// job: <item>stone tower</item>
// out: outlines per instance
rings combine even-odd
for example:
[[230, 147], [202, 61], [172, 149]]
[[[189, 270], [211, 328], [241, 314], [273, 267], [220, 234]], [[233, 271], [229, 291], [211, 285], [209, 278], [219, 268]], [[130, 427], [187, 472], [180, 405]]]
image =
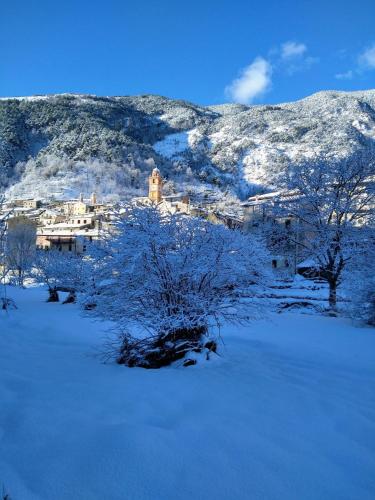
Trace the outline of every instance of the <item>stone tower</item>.
[[149, 177], [149, 198], [152, 202], [157, 203], [159, 203], [162, 199], [162, 178], [160, 172], [158, 168], [154, 168], [152, 171], [151, 175]]

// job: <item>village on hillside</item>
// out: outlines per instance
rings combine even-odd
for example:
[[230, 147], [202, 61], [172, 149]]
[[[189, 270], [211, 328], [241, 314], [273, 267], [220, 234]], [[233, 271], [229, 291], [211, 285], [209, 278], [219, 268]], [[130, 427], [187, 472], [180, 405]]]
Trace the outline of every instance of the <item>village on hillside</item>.
[[[35, 248], [42, 250], [55, 250], [63, 252], [71, 252], [79, 255], [84, 254], [89, 243], [100, 241], [103, 236], [113, 231], [118, 216], [125, 212], [127, 204], [113, 204], [98, 199], [96, 192], [87, 197], [81, 193], [78, 199], [59, 200], [23, 199], [9, 199], [0, 206], [0, 218], [6, 220], [7, 231], [11, 233], [22, 225], [27, 225], [30, 231], [35, 231]], [[137, 206], [156, 206], [163, 214], [178, 214], [182, 216], [201, 217], [214, 224], [222, 224], [230, 229], [239, 229], [245, 232], [256, 231], [260, 225], [264, 226], [271, 221], [280, 225], [287, 230], [298, 227], [300, 239], [306, 237], [301, 220], [292, 215], [276, 217], [273, 208], [284, 201], [297, 198], [294, 192], [273, 192], [251, 197], [231, 210], [223, 209], [223, 204], [218, 204], [217, 198], [209, 193], [199, 197], [192, 197], [186, 194], [163, 195], [164, 180], [158, 168], [154, 168], [148, 179], [148, 196], [132, 198], [130, 205]], [[290, 243], [279, 248], [279, 254], [273, 254], [270, 264], [275, 269], [281, 269], [290, 273], [308, 270], [297, 254], [299, 245]]]

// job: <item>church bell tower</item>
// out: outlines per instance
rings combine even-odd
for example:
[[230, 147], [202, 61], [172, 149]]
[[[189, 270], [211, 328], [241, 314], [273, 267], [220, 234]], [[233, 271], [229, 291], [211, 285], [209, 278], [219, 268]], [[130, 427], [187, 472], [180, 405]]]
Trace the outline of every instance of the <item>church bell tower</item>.
[[162, 178], [160, 172], [158, 168], [154, 168], [152, 171], [151, 175], [149, 177], [149, 198], [152, 202], [157, 203], [159, 203], [162, 199]]

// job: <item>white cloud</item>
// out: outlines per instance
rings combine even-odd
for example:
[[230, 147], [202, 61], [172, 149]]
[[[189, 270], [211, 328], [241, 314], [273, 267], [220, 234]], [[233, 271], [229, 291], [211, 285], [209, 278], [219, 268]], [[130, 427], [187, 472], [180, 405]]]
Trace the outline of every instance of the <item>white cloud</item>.
[[369, 47], [363, 51], [360, 55], [358, 59], [359, 66], [364, 69], [375, 69], [375, 44], [374, 44], [370, 47]]
[[270, 63], [265, 59], [261, 57], [257, 57], [251, 64], [242, 70], [240, 77], [234, 80], [231, 84], [226, 87], [225, 92], [228, 97], [235, 102], [244, 104], [248, 104], [254, 101], [254, 99], [262, 95], [270, 88], [272, 68]]
[[354, 74], [352, 70], [349, 70], [343, 73], [339, 73], [335, 75], [335, 78], [337, 79], [346, 80], [344, 79], [348, 80], [353, 78]]
[[375, 69], [375, 43], [365, 49], [359, 54], [357, 58], [357, 62], [356, 66], [352, 69], [345, 72], [336, 74], [334, 78], [339, 79], [348, 80], [358, 76], [363, 75], [364, 72]]
[[310, 56], [307, 55], [308, 47], [303, 43], [298, 43], [294, 41], [288, 41], [280, 45], [277, 51], [279, 58], [277, 63], [287, 75], [291, 76], [298, 72], [308, 70], [313, 65], [319, 62], [319, 58]]
[[306, 54], [308, 50], [306, 44], [293, 41], [288, 41], [269, 50], [267, 58], [259, 56], [248, 66], [242, 70], [240, 76], [232, 81], [225, 89], [225, 93], [228, 98], [237, 103], [248, 104], [261, 96], [271, 88], [271, 77], [273, 73], [291, 76], [298, 72], [307, 70], [313, 65], [319, 62], [318, 58], [310, 56]]
[[281, 58], [284, 60], [302, 56], [307, 50], [306, 44], [289, 41], [282, 44], [281, 49]]
[[319, 58], [310, 56], [308, 57], [299, 58], [298, 62], [290, 62], [285, 66], [285, 70], [287, 74], [287, 75], [291, 76], [298, 72], [309, 70], [311, 66], [319, 62]]

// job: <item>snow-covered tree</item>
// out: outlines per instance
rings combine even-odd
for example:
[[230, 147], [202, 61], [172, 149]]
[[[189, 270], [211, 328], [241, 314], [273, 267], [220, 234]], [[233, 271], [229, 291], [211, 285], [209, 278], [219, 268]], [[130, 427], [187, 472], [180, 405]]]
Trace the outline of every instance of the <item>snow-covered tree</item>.
[[6, 222], [9, 215], [3, 207], [4, 205], [4, 198], [0, 193], [0, 263], [1, 277], [5, 278], [4, 274], [6, 269], [5, 250], [5, 244], [6, 226]]
[[82, 257], [73, 253], [61, 252], [57, 250], [37, 250], [33, 267], [33, 276], [37, 281], [46, 285], [49, 293], [48, 302], [55, 302], [59, 301], [58, 291], [65, 291], [69, 292], [68, 302], [74, 302], [76, 297], [76, 293], [81, 290], [84, 282], [84, 269], [85, 263]]
[[36, 242], [36, 224], [32, 221], [22, 216], [8, 219], [7, 224], [6, 243], [5, 247], [7, 266], [14, 277], [18, 286], [23, 286], [26, 274], [31, 268], [35, 254]]
[[[117, 236], [100, 249], [100, 267], [95, 271], [101, 275], [91, 298], [96, 305], [93, 313], [102, 318], [114, 321], [124, 333], [118, 354], [118, 362], [132, 366], [157, 367], [165, 365], [183, 356], [191, 350], [201, 350], [207, 342], [207, 336], [223, 322], [248, 321], [256, 314], [256, 307], [252, 299], [266, 279], [269, 259], [261, 242], [238, 231], [232, 231], [221, 225], [213, 225], [201, 219], [172, 215], [163, 215], [155, 208], [131, 208], [119, 224]], [[131, 331], [140, 332], [140, 338], [132, 336]]]
[[8, 303], [7, 293], [6, 288], [7, 277], [9, 268], [6, 256], [6, 239], [7, 221], [12, 211], [5, 209], [4, 204], [4, 197], [0, 192], [0, 284], [1, 288], [0, 297], [1, 309], [7, 309]]
[[368, 238], [355, 248], [355, 254], [347, 266], [344, 272], [343, 283], [344, 292], [348, 301], [347, 311], [353, 319], [361, 321], [373, 326], [375, 326], [375, 276], [374, 272], [375, 252], [375, 230], [372, 235], [370, 234]]
[[288, 244], [293, 243], [298, 247], [300, 258], [308, 258], [312, 260], [320, 277], [329, 284], [329, 303], [331, 310], [336, 308], [337, 287], [341, 284], [343, 270], [354, 254], [353, 248], [367, 238], [367, 232], [374, 222], [375, 196], [375, 163], [373, 157], [365, 158], [358, 154], [346, 159], [337, 159], [328, 165], [323, 159], [313, 158], [289, 169], [285, 185], [293, 194], [282, 199], [275, 208], [277, 215], [292, 218], [298, 224], [291, 224], [287, 232]]

